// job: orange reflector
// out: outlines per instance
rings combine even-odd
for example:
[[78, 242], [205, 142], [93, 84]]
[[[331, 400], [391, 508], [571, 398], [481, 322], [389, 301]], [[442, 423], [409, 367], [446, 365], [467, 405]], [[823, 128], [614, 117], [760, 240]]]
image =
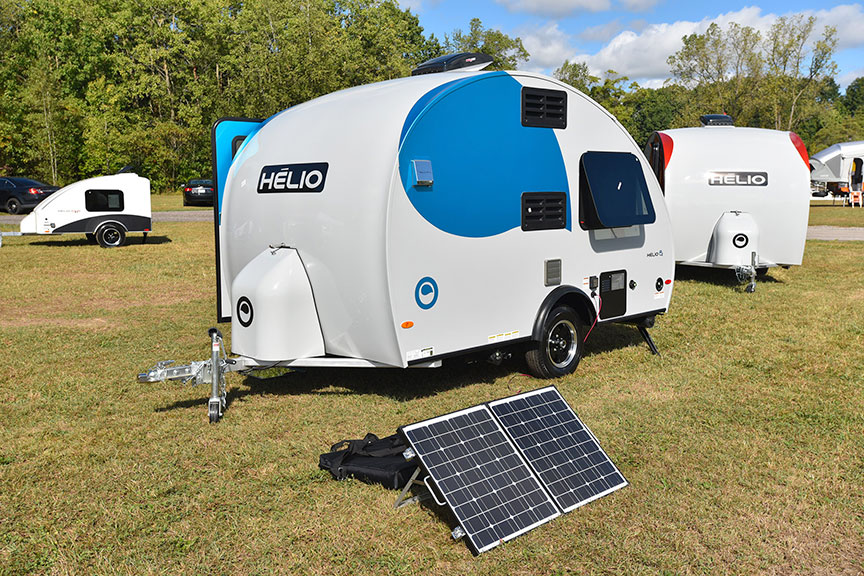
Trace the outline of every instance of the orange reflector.
[[408, 329], [413, 327], [414, 325], [415, 324], [411, 321], [406, 321], [401, 324], [401, 327], [404, 329]]

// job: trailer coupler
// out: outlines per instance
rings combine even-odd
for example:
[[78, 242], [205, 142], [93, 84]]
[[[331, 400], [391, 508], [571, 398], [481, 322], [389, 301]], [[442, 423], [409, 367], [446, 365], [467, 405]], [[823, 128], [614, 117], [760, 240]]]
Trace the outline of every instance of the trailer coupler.
[[224, 350], [224, 345], [220, 331], [214, 327], [208, 331], [211, 341], [211, 359], [180, 366], [173, 366], [173, 360], [159, 362], [147, 372], [138, 374], [138, 383], [145, 383], [165, 382], [169, 380], [180, 380], [184, 383], [190, 382], [194, 385], [211, 383], [211, 393], [208, 403], [209, 422], [215, 423], [220, 420], [226, 407], [227, 393], [225, 375], [240, 368], [236, 361], [228, 358]]

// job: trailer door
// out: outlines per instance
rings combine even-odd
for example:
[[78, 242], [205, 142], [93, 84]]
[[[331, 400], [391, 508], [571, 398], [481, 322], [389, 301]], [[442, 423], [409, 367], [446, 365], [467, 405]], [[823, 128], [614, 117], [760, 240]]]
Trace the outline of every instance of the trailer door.
[[263, 125], [261, 120], [242, 118], [223, 118], [215, 122], [211, 131], [211, 143], [213, 180], [215, 189], [214, 198], [214, 216], [217, 294], [217, 322], [229, 322], [231, 318], [231, 302], [227, 295], [227, 284], [222, 276], [220, 242], [221, 210], [225, 192], [225, 184], [229, 170], [234, 158], [243, 146], [246, 140], [252, 136]]
[[[583, 154], [580, 160], [579, 221], [581, 229], [588, 231], [592, 249], [597, 253], [610, 253], [645, 246], [645, 225], [655, 222], [656, 215], [640, 160], [634, 154], [614, 151], [590, 151]], [[600, 273], [600, 296], [602, 300], [600, 318], [604, 320], [626, 316], [628, 307], [627, 296], [628, 276], [634, 271], [623, 268]]]
[[862, 189], [862, 180], [864, 180], [864, 175], [862, 175], [862, 158], [854, 158], [850, 178], [850, 190], [855, 190], [857, 191]]

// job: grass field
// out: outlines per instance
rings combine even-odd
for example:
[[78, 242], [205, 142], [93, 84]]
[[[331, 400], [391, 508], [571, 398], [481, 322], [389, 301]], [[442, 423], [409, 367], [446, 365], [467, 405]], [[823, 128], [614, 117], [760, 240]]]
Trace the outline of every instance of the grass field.
[[151, 194], [151, 207], [153, 212], [164, 211], [171, 211], [206, 210], [213, 211], [213, 206], [183, 206], [183, 194]]
[[831, 200], [811, 200], [809, 219], [809, 226], [825, 225], [847, 227], [864, 227], [864, 208], [858, 207], [845, 207], [838, 203], [832, 206]]
[[211, 227], [206, 223], [163, 223], [149, 242], [106, 251], [73, 236], [56, 239], [7, 238], [0, 256], [0, 574], [620, 574], [861, 574], [864, 562], [864, 243], [808, 242], [803, 267], [771, 271], [754, 294], [746, 294], [727, 272], [679, 270], [671, 310], [652, 331], [663, 357], [652, 357], [634, 329], [620, 325], [597, 328], [577, 373], [554, 382], [624, 473], [630, 485], [477, 558], [449, 538], [450, 524], [434, 507], [415, 505], [393, 512], [394, 492], [352, 481], [337, 483], [317, 468], [318, 455], [341, 438], [390, 433], [398, 426], [546, 384], [522, 374], [520, 365], [452, 367], [426, 371], [373, 370], [307, 371], [267, 382], [231, 375], [228, 412], [219, 425], [207, 425], [206, 390], [174, 384], [136, 385], [134, 376], [160, 359], [199, 360], [209, 355], [206, 331], [215, 315]]

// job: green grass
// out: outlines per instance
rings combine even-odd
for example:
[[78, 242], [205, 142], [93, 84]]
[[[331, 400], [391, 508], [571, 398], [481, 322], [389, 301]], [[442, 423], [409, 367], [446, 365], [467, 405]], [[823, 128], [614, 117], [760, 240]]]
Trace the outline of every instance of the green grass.
[[809, 226], [816, 226], [821, 225], [828, 226], [851, 227], [864, 227], [864, 208], [858, 207], [843, 206], [839, 201], [833, 205], [831, 200], [811, 200], [809, 219]]
[[151, 207], [153, 212], [164, 211], [178, 211], [213, 210], [213, 206], [183, 206], [183, 195], [174, 193], [172, 194], [151, 194]]
[[147, 243], [107, 251], [77, 238], [6, 238], [0, 256], [0, 574], [548, 574], [774, 574], [861, 573], [864, 565], [864, 244], [808, 241], [803, 267], [776, 269], [749, 295], [724, 271], [679, 270], [672, 306], [652, 332], [663, 357], [652, 357], [631, 326], [598, 327], [576, 374], [554, 382], [597, 436], [631, 485], [477, 558], [449, 538], [449, 521], [433, 507], [414, 505], [393, 512], [394, 492], [352, 481], [337, 483], [317, 468], [318, 455], [341, 438], [391, 433], [397, 426], [546, 384], [523, 375], [518, 364], [417, 371], [383, 370], [308, 371], [264, 382], [231, 375], [227, 416], [216, 426], [207, 425], [206, 390], [174, 384], [136, 385], [134, 375], [161, 359], [200, 360], [208, 355], [206, 331], [215, 316], [211, 226], [206, 223], [163, 223]]

